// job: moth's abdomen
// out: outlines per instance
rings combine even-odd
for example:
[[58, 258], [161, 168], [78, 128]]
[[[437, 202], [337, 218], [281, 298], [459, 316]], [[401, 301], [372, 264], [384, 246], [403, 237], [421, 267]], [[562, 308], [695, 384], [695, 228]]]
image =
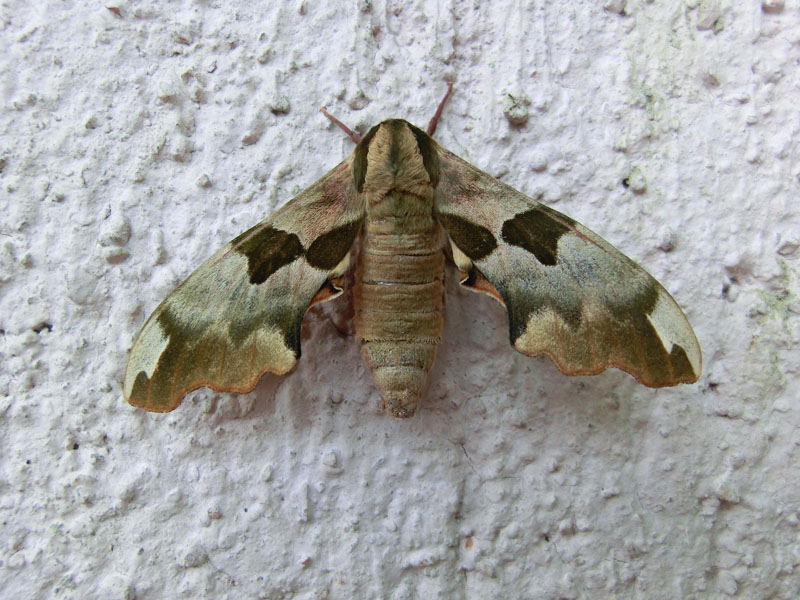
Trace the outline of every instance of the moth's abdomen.
[[384, 406], [395, 418], [411, 417], [416, 411], [424, 391], [427, 375], [433, 364], [442, 329], [443, 278], [444, 260], [439, 227], [430, 215], [375, 215], [366, 221], [354, 287], [355, 327], [362, 344], [362, 354], [382, 395]]

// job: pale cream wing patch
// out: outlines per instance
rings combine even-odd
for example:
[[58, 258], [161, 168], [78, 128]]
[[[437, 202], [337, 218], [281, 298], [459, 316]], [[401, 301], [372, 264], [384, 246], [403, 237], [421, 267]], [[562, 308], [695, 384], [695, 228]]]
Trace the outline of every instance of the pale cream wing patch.
[[189, 391], [205, 385], [219, 391], [245, 392], [252, 389], [265, 372], [283, 374], [290, 370], [300, 355], [300, 328], [303, 315], [313, 299], [334, 297], [339, 292], [329, 281], [340, 275], [363, 218], [364, 207], [354, 185], [350, 166], [352, 157], [339, 165], [265, 221], [239, 236], [207, 260], [161, 303], [145, 323], [132, 348], [125, 374], [123, 389], [126, 400], [133, 405], [160, 412], [173, 410]]
[[437, 145], [442, 174], [435, 198], [437, 218], [448, 233], [452, 244], [459, 250], [460, 269], [464, 269], [463, 255], [475, 266], [463, 284], [500, 297], [508, 310], [511, 342], [518, 351], [530, 355], [547, 354], [567, 374], [596, 374], [611, 366], [630, 372], [643, 384], [656, 387], [695, 382], [703, 369], [700, 348], [689, 322], [670, 294], [648, 273], [601, 238], [568, 217], [533, 200], [478, 169]]

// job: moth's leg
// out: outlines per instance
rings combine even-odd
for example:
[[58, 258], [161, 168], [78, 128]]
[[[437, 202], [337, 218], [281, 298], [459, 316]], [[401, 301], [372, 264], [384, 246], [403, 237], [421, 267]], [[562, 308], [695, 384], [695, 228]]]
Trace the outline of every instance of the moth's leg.
[[338, 298], [336, 302], [325, 302], [319, 305], [319, 311], [322, 316], [328, 319], [340, 335], [351, 337], [355, 336], [355, 329], [353, 320], [355, 315], [353, 298], [354, 272], [352, 269], [343, 276], [342, 280], [337, 286], [342, 288], [342, 294]]
[[350, 129], [340, 121], [327, 112], [326, 108], [322, 106], [321, 112], [335, 124], [338, 126], [357, 144], [361, 141], [361, 136]]
[[446, 93], [444, 97], [441, 101], [438, 107], [434, 116], [429, 123], [427, 130], [428, 135], [432, 136], [435, 131], [440, 117], [444, 107], [452, 91], [453, 87], [452, 82], [448, 82], [448, 88]]

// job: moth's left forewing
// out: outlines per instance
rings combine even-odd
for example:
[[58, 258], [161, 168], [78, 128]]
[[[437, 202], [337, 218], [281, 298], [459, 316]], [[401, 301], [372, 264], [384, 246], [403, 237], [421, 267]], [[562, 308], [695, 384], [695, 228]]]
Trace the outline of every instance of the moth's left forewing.
[[694, 382], [700, 376], [702, 360], [699, 345], [689, 322], [670, 294], [643, 269], [598, 236], [570, 218], [531, 199], [467, 163], [437, 144], [441, 166], [441, 179], [434, 198], [437, 217], [450, 236], [455, 262], [466, 275], [464, 284], [474, 290], [500, 296], [508, 311], [511, 341], [515, 348], [526, 355], [548, 354], [562, 371], [569, 374], [596, 374], [611, 366], [627, 371], [645, 385], [657, 387]]
[[346, 267], [350, 250], [363, 218], [363, 202], [355, 192], [349, 159], [335, 168], [265, 221], [237, 237], [203, 263], [161, 303], [145, 323], [132, 348], [124, 378], [123, 391], [126, 398], [133, 405], [160, 412], [173, 410], [188, 391], [204, 386], [220, 391], [250, 391], [265, 372], [284, 374], [292, 368], [300, 354], [300, 325], [309, 304], [338, 295], [338, 291], [331, 282], [341, 275]]

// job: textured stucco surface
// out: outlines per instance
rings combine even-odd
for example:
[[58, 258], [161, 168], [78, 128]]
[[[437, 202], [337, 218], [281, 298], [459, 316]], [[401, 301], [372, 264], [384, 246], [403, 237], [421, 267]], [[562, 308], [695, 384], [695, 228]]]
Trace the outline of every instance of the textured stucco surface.
[[[797, 0], [582, 1], [288, 2], [5, 0], [0, 12], [0, 598], [434, 598], [796, 598], [800, 593], [800, 503], [798, 381], [800, 226], [800, 7]], [[469, 161], [597, 231], [652, 272], [684, 307], [704, 348], [705, 372], [697, 385], [651, 391], [617, 370], [594, 377], [564, 377], [547, 358], [530, 359], [509, 348], [503, 308], [450, 282], [444, 338], [421, 415], [395, 422], [384, 413], [355, 341], [332, 324], [343, 310], [332, 304], [307, 314], [299, 367], [287, 377], [266, 376], [253, 393], [240, 396], [197, 391], [169, 415], [147, 414], [122, 402], [120, 384], [128, 350], [146, 315], [205, 257], [309, 185], [351, 151], [351, 142], [317, 111], [322, 105], [359, 130], [393, 115], [426, 125], [447, 81], [457, 88], [437, 132], [438, 141]]]

